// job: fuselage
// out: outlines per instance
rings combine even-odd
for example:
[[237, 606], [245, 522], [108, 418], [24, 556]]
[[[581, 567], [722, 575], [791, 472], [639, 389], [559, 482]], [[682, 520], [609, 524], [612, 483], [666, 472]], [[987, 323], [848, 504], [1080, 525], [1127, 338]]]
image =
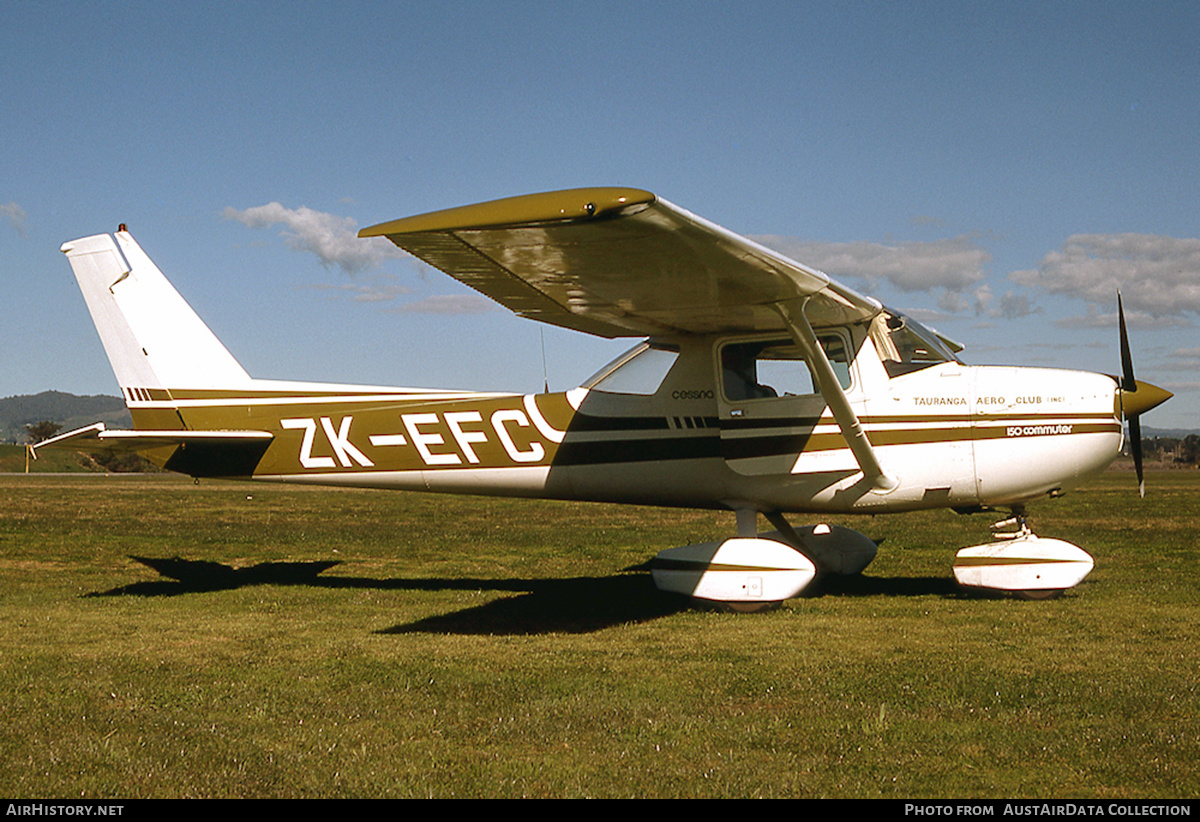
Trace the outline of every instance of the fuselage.
[[925, 508], [1009, 505], [1056, 493], [1105, 468], [1121, 450], [1122, 430], [1113, 377], [1063, 370], [965, 365], [957, 361], [886, 361], [864, 328], [821, 329], [821, 339], [881, 464], [900, 484], [884, 493], [863, 481], [863, 474], [823, 399], [805, 379], [804, 365], [777, 334], [648, 340], [581, 387], [568, 392], [533, 395], [440, 391], [253, 381], [242, 390], [125, 389], [137, 428], [250, 429], [270, 432], [274, 439], [261, 445], [165, 448], [157, 461], [188, 474], [332, 485], [787, 512], [883, 512]]

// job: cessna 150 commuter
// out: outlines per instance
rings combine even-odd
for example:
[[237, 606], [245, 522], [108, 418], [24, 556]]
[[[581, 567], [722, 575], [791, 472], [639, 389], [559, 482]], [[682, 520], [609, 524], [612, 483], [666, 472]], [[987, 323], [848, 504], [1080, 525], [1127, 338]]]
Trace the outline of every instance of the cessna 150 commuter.
[[[991, 542], [960, 551], [953, 568], [960, 585], [1039, 597], [1054, 595], [1079, 583], [1092, 567], [1092, 557], [1070, 543], [1033, 536], [1024, 519], [1026, 502], [1059, 493], [1107, 467], [1122, 449], [1123, 419], [1130, 422], [1132, 449], [1141, 480], [1139, 415], [1172, 396], [1134, 378], [1121, 312], [1122, 376], [1045, 369], [967, 366], [956, 357], [962, 347], [815, 270], [708, 222], [644, 190], [595, 187], [522, 196], [395, 220], [364, 229], [359, 237], [382, 237], [527, 318], [601, 336], [646, 338], [579, 387], [562, 393], [527, 395], [272, 381], [251, 378], [176, 292], [125, 229], [63, 244], [132, 415], [134, 430], [109, 430], [101, 423], [62, 435], [38, 446], [139, 452], [161, 466], [191, 476], [720, 509], [736, 511], [736, 537], [661, 551], [650, 565], [658, 587], [748, 610], [796, 596], [818, 572], [858, 573], [875, 557], [876, 545], [860, 533], [839, 526], [792, 527], [784, 514], [881, 513], [936, 508], [1009, 511]], [[758, 513], [777, 530], [759, 534]]]

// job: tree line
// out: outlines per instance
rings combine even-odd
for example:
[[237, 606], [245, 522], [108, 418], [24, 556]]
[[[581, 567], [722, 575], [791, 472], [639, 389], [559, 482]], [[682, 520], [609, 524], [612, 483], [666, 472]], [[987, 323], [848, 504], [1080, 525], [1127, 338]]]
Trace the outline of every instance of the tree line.
[[1169, 465], [1190, 466], [1200, 466], [1200, 435], [1193, 433], [1181, 438], [1171, 437], [1151, 437], [1142, 439], [1142, 448], [1145, 461], [1161, 462]]

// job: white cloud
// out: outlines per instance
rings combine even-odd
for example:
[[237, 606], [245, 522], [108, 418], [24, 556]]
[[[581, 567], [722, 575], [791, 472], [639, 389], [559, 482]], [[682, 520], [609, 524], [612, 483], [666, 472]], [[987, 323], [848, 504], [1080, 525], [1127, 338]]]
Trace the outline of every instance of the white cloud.
[[989, 311], [989, 316], [998, 317], [1003, 317], [1007, 319], [1014, 319], [1041, 312], [1040, 308], [1033, 307], [1028, 297], [1024, 295], [1017, 294], [1010, 290], [1001, 296], [998, 308]]
[[984, 266], [990, 259], [989, 253], [966, 236], [928, 242], [905, 242], [893, 246], [864, 241], [841, 243], [812, 241], [780, 236], [755, 237], [759, 242], [805, 264], [819, 269], [839, 280], [853, 278], [865, 281], [869, 287], [877, 287], [883, 281], [905, 292], [928, 292], [939, 288], [957, 294], [984, 280]]
[[[1094, 328], [1118, 328], [1119, 320], [1116, 310], [1114, 292], [1112, 311], [1102, 313], [1093, 305], [1089, 305], [1084, 316], [1065, 317], [1054, 321], [1055, 327], [1071, 329]], [[1146, 312], [1126, 309], [1125, 314], [1127, 328], [1146, 329], [1181, 326], [1187, 327], [1192, 324], [1183, 317], [1158, 317]]]
[[1121, 290], [1128, 319], [1140, 314], [1141, 320], [1182, 322], [1187, 314], [1200, 314], [1200, 239], [1183, 239], [1155, 235], [1127, 233], [1123, 234], [1082, 234], [1069, 237], [1061, 250], [1047, 253], [1037, 270], [1014, 271], [1009, 278], [1022, 285], [1039, 288], [1047, 292], [1080, 298], [1088, 304], [1089, 317], [1074, 320], [1083, 324], [1104, 320], [1106, 324], [1115, 324], [1115, 315], [1098, 315], [1097, 307], [1113, 310], [1117, 289]]
[[964, 295], [959, 292], [949, 291], [944, 291], [938, 299], [938, 307], [943, 311], [953, 314], [960, 313], [966, 310], [970, 307], [970, 302]]
[[364, 283], [314, 284], [300, 287], [304, 288], [331, 291], [335, 293], [335, 297], [347, 295], [353, 302], [381, 302], [393, 300], [400, 296], [411, 293], [411, 289], [398, 282], [398, 278], [389, 275], [385, 277], [372, 277], [370, 282]]
[[[1038, 312], [1027, 297], [1009, 291], [996, 302], [990, 287], [985, 280], [985, 267], [991, 259], [989, 253], [968, 236], [961, 236], [930, 242], [907, 242], [891, 245], [863, 241], [838, 243], [813, 241], [781, 236], [755, 237], [757, 241], [809, 266], [820, 269], [839, 281], [854, 280], [856, 286], [873, 293], [884, 283], [906, 293], [927, 293], [936, 295], [938, 311], [924, 311], [928, 317], [944, 319], [974, 309], [975, 315], [996, 318], [1015, 318]], [[936, 217], [913, 219], [921, 224], [940, 225]], [[904, 311], [918, 319], [916, 310], [909, 306]]]
[[1192, 381], [1188, 382], [1165, 382], [1160, 386], [1176, 394], [1195, 392], [1200, 391], [1200, 382]]
[[307, 208], [289, 209], [275, 201], [265, 205], [238, 210], [228, 206], [222, 213], [225, 218], [235, 220], [251, 228], [259, 228], [280, 224], [286, 228], [281, 234], [292, 249], [314, 253], [324, 265], [336, 265], [349, 274], [355, 274], [366, 268], [379, 265], [384, 259], [403, 258], [409, 256], [384, 238], [361, 239], [357, 237], [357, 222], [352, 219]]
[[1166, 363], [1158, 366], [1158, 370], [1173, 371], [1182, 371], [1194, 373], [1200, 373], [1200, 348], [1191, 348], [1189, 349], [1177, 349], [1168, 354]]
[[20, 233], [22, 237], [26, 236], [25, 226], [26, 216], [24, 209], [14, 202], [0, 205], [0, 216], [2, 216]]
[[417, 313], [450, 315], [479, 314], [497, 310], [497, 305], [485, 297], [469, 294], [462, 295], [437, 295], [389, 309], [392, 313]]

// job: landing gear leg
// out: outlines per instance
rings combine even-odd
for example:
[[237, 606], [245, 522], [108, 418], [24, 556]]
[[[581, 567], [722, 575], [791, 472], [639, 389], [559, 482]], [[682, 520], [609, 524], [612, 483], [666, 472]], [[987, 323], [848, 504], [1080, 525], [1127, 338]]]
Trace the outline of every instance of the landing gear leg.
[[757, 538], [757, 511], [749, 508], [740, 508], [735, 511], [736, 519], [736, 528], [738, 538], [749, 539]]
[[[1016, 505], [1011, 508], [1012, 517], [993, 523], [990, 527], [994, 538], [998, 540], [1013, 539], [1021, 539], [1034, 536], [1028, 525], [1024, 505]], [[1016, 528], [1012, 531], [1001, 530], [1007, 528]]]
[[[842, 526], [823, 524], [794, 528], [779, 511], [764, 513], [771, 525], [775, 526], [779, 538], [810, 558], [821, 572], [842, 575], [853, 575], [861, 573], [877, 554], [878, 545], [860, 532]], [[774, 536], [767, 534], [768, 539]]]

